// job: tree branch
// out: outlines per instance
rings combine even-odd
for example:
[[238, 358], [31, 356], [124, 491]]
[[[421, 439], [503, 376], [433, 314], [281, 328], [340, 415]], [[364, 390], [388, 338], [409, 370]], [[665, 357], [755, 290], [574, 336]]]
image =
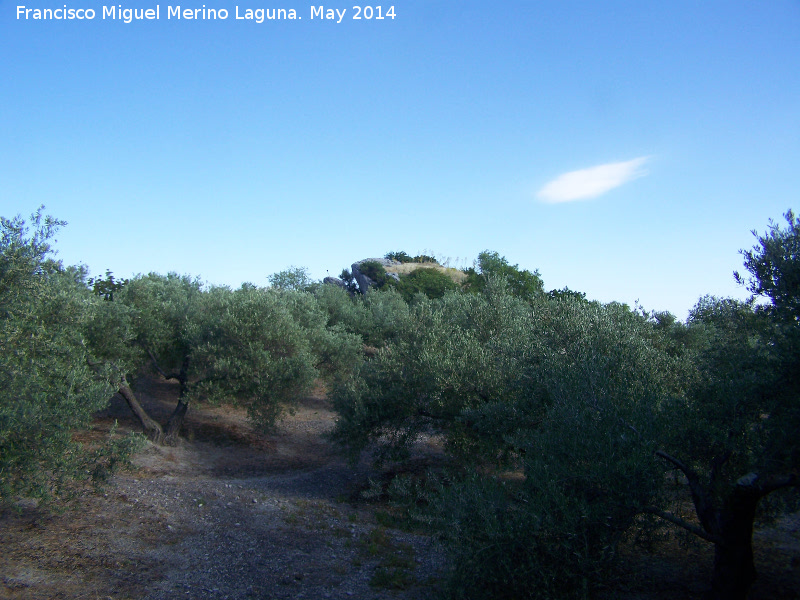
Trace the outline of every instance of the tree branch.
[[654, 454], [670, 462], [685, 474], [688, 482], [690, 491], [697, 515], [701, 523], [706, 530], [715, 530], [714, 507], [713, 499], [701, 483], [699, 474], [690, 467], [678, 459], [658, 449]]
[[697, 536], [710, 542], [716, 544], [721, 542], [720, 538], [708, 533], [703, 529], [697, 525], [689, 522], [668, 512], [659, 509], [655, 507], [644, 507], [644, 512], [655, 515], [661, 518], [685, 529]]
[[760, 477], [755, 473], [751, 473], [739, 479], [736, 484], [737, 489], [748, 492], [755, 492], [759, 497], [763, 497], [774, 491], [787, 487], [800, 487], [800, 476], [796, 473], [785, 474]]
[[635, 427], [624, 420], [624, 419], [620, 418], [620, 423], [628, 428], [634, 432], [640, 440], [642, 439], [642, 435]]
[[665, 452], [660, 450], [656, 450], [655, 454], [673, 464], [680, 470], [690, 479], [697, 479], [700, 477], [691, 468], [684, 463], [678, 459], [673, 457]]
[[180, 374], [168, 374], [163, 371], [159, 365], [157, 360], [155, 356], [151, 350], [147, 348], [147, 352], [150, 357], [152, 361], [153, 366], [160, 375], [165, 379], [169, 380], [171, 379], [180, 380]]

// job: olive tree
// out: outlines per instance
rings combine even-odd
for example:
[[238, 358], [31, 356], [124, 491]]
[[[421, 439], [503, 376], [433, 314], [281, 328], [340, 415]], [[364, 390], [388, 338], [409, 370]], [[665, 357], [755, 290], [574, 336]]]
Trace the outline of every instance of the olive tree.
[[318, 305], [328, 316], [327, 324], [331, 327], [340, 326], [346, 331], [359, 336], [363, 343], [371, 347], [381, 347], [396, 337], [408, 318], [409, 308], [402, 296], [397, 290], [391, 288], [376, 290], [365, 296], [360, 294], [351, 295], [339, 286], [324, 284], [314, 292]]
[[87, 340], [86, 328], [99, 304], [86, 288], [84, 269], [66, 268], [52, 257], [50, 242], [57, 229], [66, 223], [43, 215], [41, 207], [31, 218], [28, 226], [22, 218], [0, 218], [0, 504], [13, 502], [17, 495], [30, 495], [45, 498], [58, 491], [70, 480], [102, 469], [98, 454], [90, 452], [73, 440], [74, 431], [88, 428], [93, 413], [106, 405], [114, 389], [111, 381], [92, 367], [97, 361]]
[[[800, 314], [797, 300], [800, 223], [790, 211], [786, 230], [773, 224], [754, 249], [743, 254], [751, 278], [745, 282], [756, 297], [749, 302], [703, 298], [684, 325], [667, 314], [648, 314], [614, 303], [603, 305], [573, 294], [531, 294], [508, 293], [500, 278], [488, 277], [478, 296], [451, 294], [441, 300], [417, 302], [395, 338], [333, 394], [341, 418], [334, 435], [353, 452], [376, 446], [378, 458], [401, 458], [420, 432], [439, 432], [468, 475], [443, 490], [428, 521], [440, 528], [454, 553], [455, 575], [449, 588], [454, 597], [586, 597], [607, 575], [618, 543], [628, 531], [672, 523], [716, 545], [711, 597], [744, 599], [755, 577], [751, 535], [756, 515], [796, 504], [800, 475], [800, 399]], [[668, 485], [673, 469], [682, 472], [697, 519], [686, 518]]]
[[522, 392], [503, 394], [498, 400], [461, 413], [460, 419], [474, 436], [483, 439], [483, 449], [511, 452], [514, 477], [504, 479], [498, 471], [483, 476], [479, 471], [447, 491], [438, 503], [440, 525], [457, 559], [450, 589], [454, 597], [586, 598], [612, 575], [618, 545], [631, 530], [656, 524], [638, 517], [662, 496], [663, 468], [652, 458], [661, 404], [680, 392], [681, 378], [673, 376], [687, 367], [663, 351], [645, 318], [621, 305], [602, 305], [570, 299], [537, 301], [525, 338], [537, 341], [521, 346], [528, 354], [515, 353], [521, 364], [512, 368], [527, 382], [515, 384]]
[[[173, 273], [165, 275], [151, 273], [132, 278], [117, 292], [115, 301], [129, 308], [134, 332], [133, 341], [141, 363], [149, 363], [153, 369], [165, 378], [177, 381], [179, 385], [179, 396], [177, 404], [163, 431], [164, 439], [170, 443], [177, 438], [189, 405], [187, 396], [194, 367], [192, 356], [193, 350], [204, 338], [203, 286], [199, 279]], [[131, 396], [129, 386], [124, 386], [120, 391], [146, 428], [154, 431], [156, 439], [161, 437], [161, 431]]]
[[287, 269], [268, 276], [268, 281], [273, 288], [285, 290], [310, 291], [319, 284], [312, 279], [306, 267], [300, 267], [292, 266]]
[[362, 364], [356, 376], [333, 390], [334, 404], [341, 416], [334, 435], [353, 452], [359, 452], [382, 439], [389, 442], [375, 447], [380, 457], [402, 457], [419, 433], [427, 431], [450, 432], [454, 445], [463, 427], [456, 420], [463, 410], [498, 399], [514, 386], [507, 380], [514, 377], [518, 384], [521, 379], [504, 363], [510, 354], [502, 351], [507, 345], [520, 343], [521, 336], [510, 335], [508, 331], [525, 319], [530, 307], [503, 291], [493, 295], [448, 294], [440, 300], [430, 300], [420, 295], [404, 317], [396, 321], [396, 333], [373, 359]]
[[[200, 280], [172, 273], [165, 276], [153, 273], [132, 278], [117, 292], [114, 303], [128, 310], [133, 333], [131, 351], [137, 353], [141, 365], [147, 364], [165, 378], [179, 383], [178, 403], [163, 432], [163, 439], [169, 443], [175, 440], [191, 403], [204, 400], [224, 401], [246, 405], [256, 424], [266, 427], [272, 425], [284, 406], [292, 399], [308, 390], [317, 377], [336, 378], [349, 371], [360, 358], [360, 340], [340, 326], [327, 326], [328, 317], [311, 293], [289, 289], [259, 288], [248, 283], [235, 291], [225, 287], [204, 288]], [[129, 387], [124, 386], [119, 389], [145, 427], [161, 437], [161, 427], [150, 418], [137, 402]]]
[[[787, 501], [797, 503], [797, 495], [781, 494], [777, 502], [763, 502], [777, 492], [800, 488], [800, 340], [800, 258], [800, 224], [791, 211], [785, 215], [789, 225], [785, 230], [772, 223], [768, 233], [758, 237], [758, 246], [743, 253], [750, 280], [735, 274], [755, 295], [749, 302], [705, 297], [694, 307], [682, 336], [689, 341], [684, 345], [698, 370], [684, 401], [669, 406], [670, 427], [663, 427], [658, 457], [684, 474], [700, 526], [685, 521], [666, 511], [660, 514], [716, 546], [711, 595], [719, 599], [744, 599], [757, 575], [753, 560], [752, 537], [754, 520], [761, 509], [774, 510]], [[756, 304], [759, 296], [768, 298], [768, 305]]]
[[234, 291], [224, 287], [211, 288], [203, 297], [203, 318], [194, 335], [196, 342], [189, 356], [191, 378], [186, 395], [187, 399], [204, 399], [235, 402], [246, 407], [255, 424], [265, 428], [272, 426], [286, 404], [308, 390], [318, 374], [311, 344], [303, 328], [293, 317], [290, 308], [281, 295], [267, 289], [245, 286]]
[[465, 287], [468, 291], [479, 292], [485, 289], [488, 281], [493, 278], [502, 278], [506, 281], [512, 294], [529, 301], [544, 291], [543, 282], [538, 271], [531, 272], [525, 269], [520, 269], [518, 265], [511, 265], [506, 258], [494, 251], [485, 250], [479, 254], [474, 266], [466, 270], [467, 276]]
[[398, 337], [375, 358], [363, 364], [356, 378], [334, 391], [334, 402], [341, 416], [334, 435], [354, 453], [372, 447], [379, 459], [403, 459], [420, 432], [445, 435], [447, 452], [465, 469], [443, 490], [428, 518], [444, 536], [454, 556], [455, 571], [448, 588], [454, 597], [584, 597], [607, 576], [618, 543], [660, 497], [664, 468], [653, 456], [660, 407], [670, 398], [681, 393], [685, 363], [665, 350], [659, 334], [645, 316], [619, 304], [602, 305], [571, 298], [553, 299], [543, 294], [525, 301], [500, 280], [490, 280], [482, 294], [450, 294], [438, 301], [417, 301]]

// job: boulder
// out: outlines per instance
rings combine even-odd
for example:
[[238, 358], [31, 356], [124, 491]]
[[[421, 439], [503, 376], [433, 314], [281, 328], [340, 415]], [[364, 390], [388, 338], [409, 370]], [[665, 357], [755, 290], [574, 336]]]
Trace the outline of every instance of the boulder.
[[[360, 270], [360, 265], [367, 262], [376, 262], [385, 267], [398, 265], [402, 263], [393, 259], [379, 258], [367, 258], [356, 262], [351, 265], [351, 272], [358, 286], [359, 290], [362, 294], [366, 294], [369, 289], [376, 283]], [[396, 273], [388, 273], [386, 274], [399, 282], [399, 275]]]
[[323, 284], [329, 284], [338, 286], [344, 288], [342, 289], [347, 289], [347, 285], [341, 278], [328, 276], [323, 279]]

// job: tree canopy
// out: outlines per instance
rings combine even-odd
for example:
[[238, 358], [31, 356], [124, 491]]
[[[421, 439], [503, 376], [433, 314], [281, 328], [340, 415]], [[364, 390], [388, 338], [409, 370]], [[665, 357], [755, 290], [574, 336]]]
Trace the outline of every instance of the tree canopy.
[[90, 366], [96, 361], [89, 344], [86, 330], [98, 306], [85, 284], [85, 271], [66, 267], [54, 259], [49, 243], [63, 222], [43, 215], [41, 208], [30, 217], [29, 225], [19, 217], [12, 219], [0, 218], [0, 504], [11, 504], [20, 495], [48, 498], [63, 492], [71, 479], [84, 477], [87, 472], [98, 475], [103, 469], [103, 449], [86, 449], [72, 439], [73, 430], [87, 428], [94, 412], [105, 406], [113, 391], [113, 384]]
[[[356, 456], [367, 449], [379, 460], [403, 460], [419, 434], [443, 434], [449, 454], [462, 466], [471, 465], [434, 496], [432, 513], [424, 517], [444, 535], [456, 561], [450, 591], [454, 597], [586, 597], [608, 574], [619, 542], [631, 528], [649, 529], [665, 523], [682, 528], [715, 545], [712, 598], [744, 598], [756, 575], [753, 563], [752, 533], [755, 516], [797, 500], [797, 494], [772, 496], [773, 492], [800, 487], [798, 356], [797, 272], [798, 221], [788, 212], [786, 230], [772, 224], [757, 246], [744, 254], [750, 292], [768, 299], [769, 305], [704, 296], [683, 324], [667, 313], [648, 314], [617, 303], [603, 305], [571, 291], [543, 294], [539, 275], [521, 271], [495, 253], [483, 253], [467, 284], [476, 295], [451, 294], [435, 300], [417, 300], [391, 343], [331, 394], [341, 417], [334, 436]], [[667, 486], [672, 469], [685, 476], [688, 498], [678, 496]], [[695, 506], [696, 522], [684, 517], [680, 507], [687, 498]], [[522, 479], [503, 477], [508, 470], [523, 475]]]
[[[88, 450], [73, 442], [73, 431], [88, 428], [92, 415], [119, 391], [154, 441], [175, 439], [191, 403], [205, 401], [244, 405], [257, 427], [270, 428], [286, 407], [322, 378], [340, 418], [332, 435], [354, 459], [368, 451], [378, 462], [405, 461], [421, 435], [442, 439], [453, 470], [432, 475], [414, 505], [418, 517], [441, 534], [455, 559], [448, 593], [455, 598], [586, 598], [609, 578], [621, 541], [633, 531], [646, 534], [661, 526], [677, 526], [715, 545], [711, 598], [743, 600], [756, 575], [751, 544], [755, 517], [797, 506], [800, 481], [800, 346], [800, 221], [789, 210], [785, 229], [772, 222], [751, 250], [742, 251], [747, 276], [734, 275], [753, 295], [746, 301], [704, 296], [684, 324], [668, 313], [649, 313], [617, 303], [601, 304], [567, 288], [546, 293], [539, 273], [521, 269], [495, 252], [483, 251], [461, 286], [440, 270], [422, 267], [394, 280], [379, 263], [362, 263], [362, 268], [380, 287], [363, 297], [336, 286], [311, 283], [306, 269], [294, 267], [270, 277], [271, 286], [210, 287], [197, 278], [174, 273], [88, 279], [85, 267], [66, 267], [54, 258], [49, 243], [62, 223], [37, 211], [27, 224], [20, 217], [0, 220], [0, 504], [20, 496], [57, 494], [66, 480], [101, 470], [123, 450]], [[179, 383], [178, 406], [165, 428], [151, 420], [135, 399], [135, 376], [146, 370]], [[397, 251], [389, 255], [403, 262], [417, 260]], [[694, 519], [681, 511], [688, 501], [694, 508]]]

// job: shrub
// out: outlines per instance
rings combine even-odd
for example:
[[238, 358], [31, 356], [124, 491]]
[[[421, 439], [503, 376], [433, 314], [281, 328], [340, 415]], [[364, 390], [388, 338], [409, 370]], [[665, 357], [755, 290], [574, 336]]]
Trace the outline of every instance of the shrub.
[[306, 267], [302, 267], [290, 266], [289, 268], [268, 276], [268, 281], [273, 288], [285, 290], [307, 291], [311, 291], [320, 283], [312, 279]]
[[376, 261], [365, 261], [358, 266], [361, 273], [373, 281], [375, 289], [380, 289], [394, 281], [387, 273], [383, 265]]
[[114, 391], [108, 379], [91, 367], [98, 360], [91, 352], [84, 332], [94, 309], [105, 302], [92, 294], [84, 282], [85, 273], [82, 269], [66, 268], [50, 257], [49, 240], [64, 223], [43, 215], [40, 208], [31, 218], [32, 235], [22, 218], [0, 218], [0, 504], [11, 504], [21, 495], [47, 499], [66, 491], [72, 480], [83, 478], [101, 464], [111, 465], [123, 458], [125, 444], [101, 448], [94, 454], [73, 440], [73, 431], [88, 428], [93, 413], [105, 406]]
[[390, 252], [385, 255], [385, 259], [395, 260], [402, 263], [406, 263], [413, 262], [414, 259], [404, 251], [400, 251], [396, 252]]
[[[504, 280], [490, 280], [482, 295], [449, 294], [438, 300], [419, 299], [410, 309], [410, 317], [386, 351], [360, 367], [357, 376], [334, 390], [333, 399], [341, 417], [334, 434], [354, 454], [369, 448], [379, 460], [403, 460], [420, 433], [443, 433], [449, 453], [474, 471], [442, 495], [429, 519], [444, 536], [455, 560], [450, 595], [460, 598], [585, 597], [608, 576], [617, 542], [634, 523], [634, 517], [658, 495], [664, 470], [653, 458], [654, 423], [661, 401], [679, 391], [680, 360], [659, 349], [659, 335], [645, 318], [621, 305], [603, 306], [569, 298], [555, 300], [541, 294], [528, 303], [510, 292]], [[516, 474], [508, 482], [498, 477], [508, 468]]]
[[400, 276], [400, 281], [391, 284], [399, 290], [405, 300], [409, 302], [413, 299], [416, 294], [421, 293], [431, 299], [443, 297], [446, 292], [459, 290], [459, 286], [445, 273], [437, 269], [431, 268], [419, 268], [406, 275]]

